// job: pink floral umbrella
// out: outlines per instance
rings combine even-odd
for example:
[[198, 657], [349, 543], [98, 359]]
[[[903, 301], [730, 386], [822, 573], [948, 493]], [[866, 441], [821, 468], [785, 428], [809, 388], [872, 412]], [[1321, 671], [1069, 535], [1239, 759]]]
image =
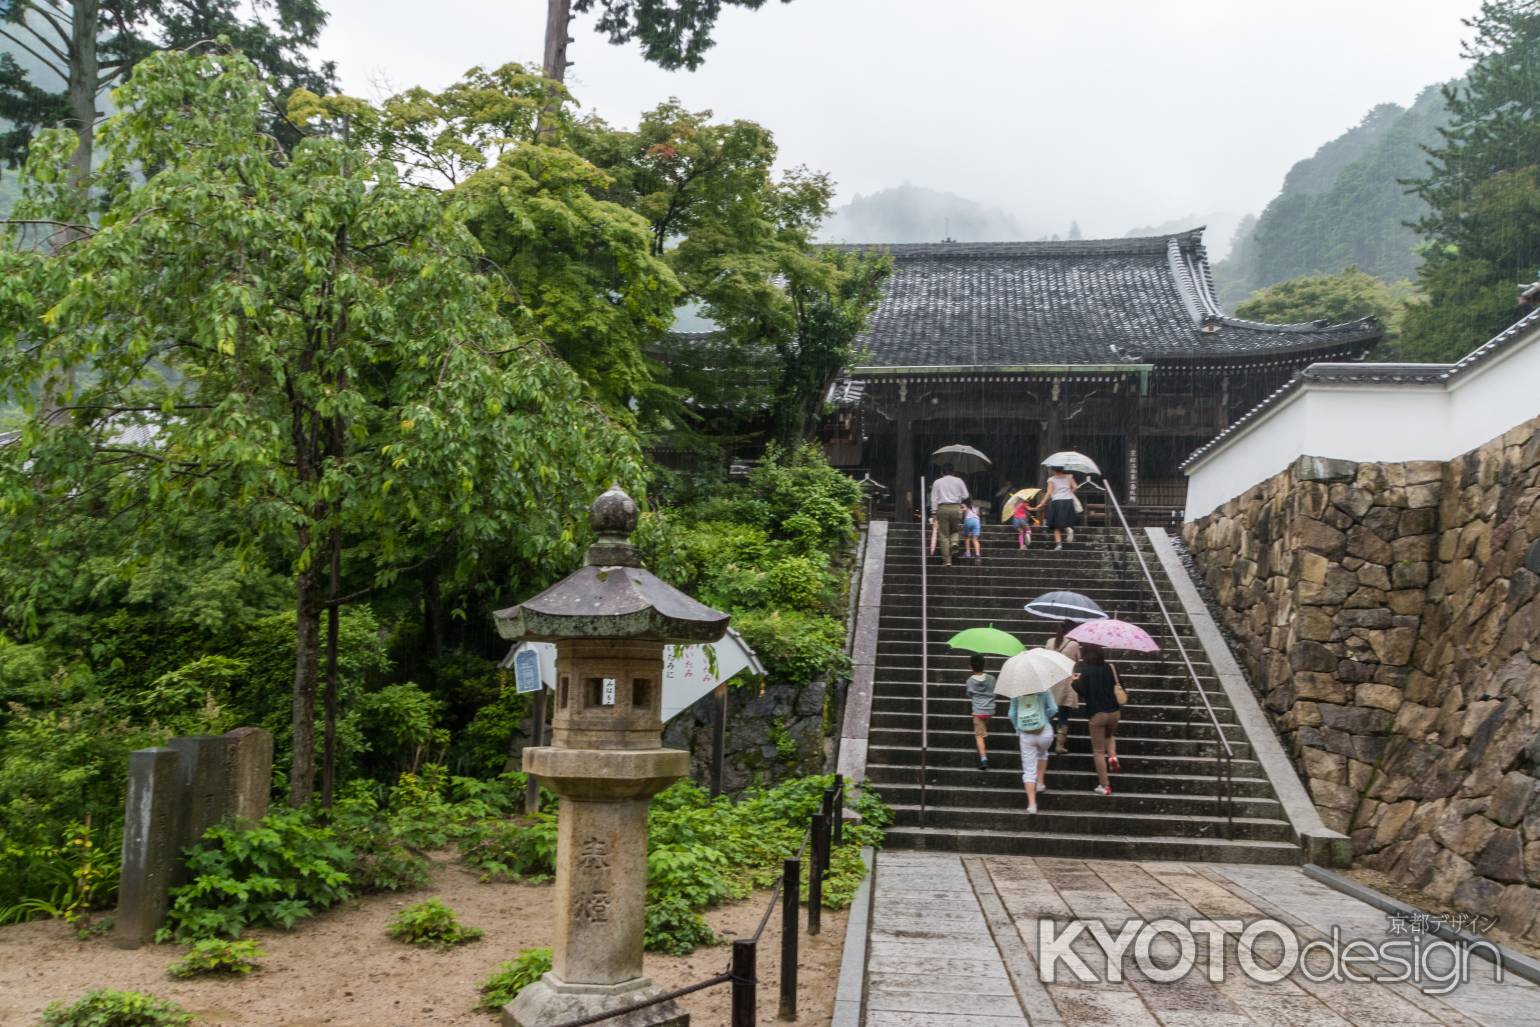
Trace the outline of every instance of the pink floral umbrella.
[[1068, 632], [1066, 637], [1082, 643], [1100, 646], [1105, 648], [1130, 650], [1140, 652], [1156, 652], [1160, 648], [1146, 631], [1134, 624], [1116, 619], [1086, 621]]

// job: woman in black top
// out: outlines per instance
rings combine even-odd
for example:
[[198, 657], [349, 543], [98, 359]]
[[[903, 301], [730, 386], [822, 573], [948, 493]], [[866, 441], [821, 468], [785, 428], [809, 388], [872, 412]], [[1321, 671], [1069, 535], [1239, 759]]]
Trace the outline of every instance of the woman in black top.
[[1112, 795], [1108, 775], [1109, 766], [1114, 774], [1120, 769], [1116, 752], [1115, 734], [1121, 707], [1117, 699], [1115, 689], [1119, 682], [1116, 667], [1106, 662], [1102, 647], [1082, 643], [1080, 657], [1071, 685], [1081, 698], [1088, 718], [1095, 765], [1099, 782], [1094, 791], [1100, 795]]

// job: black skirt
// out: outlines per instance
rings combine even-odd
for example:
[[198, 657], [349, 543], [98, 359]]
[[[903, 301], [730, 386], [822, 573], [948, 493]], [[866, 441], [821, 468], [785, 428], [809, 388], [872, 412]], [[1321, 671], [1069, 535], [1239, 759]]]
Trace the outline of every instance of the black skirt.
[[1047, 509], [1046, 527], [1051, 530], [1072, 527], [1076, 524], [1077, 516], [1073, 499], [1056, 499], [1049, 503]]

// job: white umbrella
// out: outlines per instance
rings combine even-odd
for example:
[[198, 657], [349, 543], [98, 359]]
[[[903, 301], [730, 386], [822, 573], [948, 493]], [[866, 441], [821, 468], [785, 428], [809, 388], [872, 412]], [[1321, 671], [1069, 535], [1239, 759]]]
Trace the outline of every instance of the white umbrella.
[[1006, 660], [997, 678], [995, 693], [1006, 698], [1013, 698], [1047, 691], [1073, 676], [1074, 662], [1057, 652], [1041, 648], [1036, 648], [1022, 652]]
[[1051, 468], [1062, 468], [1068, 471], [1085, 475], [1100, 475], [1100, 470], [1097, 464], [1088, 457], [1075, 451], [1063, 451], [1052, 454], [1042, 461], [1040, 465]]
[[971, 473], [983, 470], [992, 466], [991, 460], [980, 451], [970, 446], [957, 444], [941, 447], [930, 455], [934, 463], [943, 464], [950, 463], [960, 473]]

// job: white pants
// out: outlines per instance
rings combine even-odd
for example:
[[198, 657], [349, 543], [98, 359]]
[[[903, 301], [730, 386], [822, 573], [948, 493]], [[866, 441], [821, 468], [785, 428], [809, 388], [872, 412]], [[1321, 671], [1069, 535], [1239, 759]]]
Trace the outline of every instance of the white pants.
[[1039, 763], [1047, 759], [1054, 739], [1054, 728], [1049, 724], [1036, 733], [1018, 732], [1022, 766], [1022, 779], [1024, 783], [1036, 783]]

